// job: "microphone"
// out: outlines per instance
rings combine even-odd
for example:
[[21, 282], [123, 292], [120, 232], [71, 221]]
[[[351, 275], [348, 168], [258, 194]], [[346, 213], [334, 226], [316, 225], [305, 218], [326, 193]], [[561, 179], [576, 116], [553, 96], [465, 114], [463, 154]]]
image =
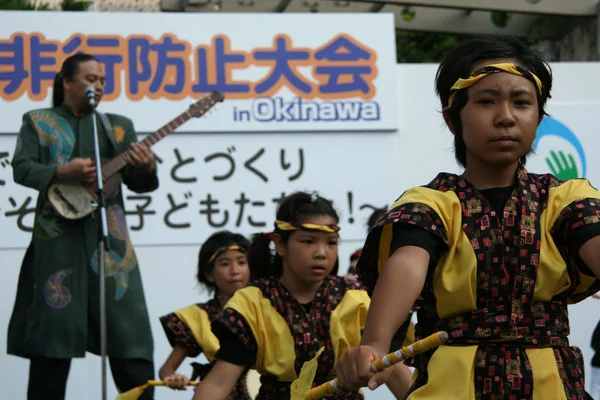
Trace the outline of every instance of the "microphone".
[[86, 87], [85, 92], [88, 99], [89, 103], [92, 107], [95, 106], [95, 89], [93, 85], [90, 85]]

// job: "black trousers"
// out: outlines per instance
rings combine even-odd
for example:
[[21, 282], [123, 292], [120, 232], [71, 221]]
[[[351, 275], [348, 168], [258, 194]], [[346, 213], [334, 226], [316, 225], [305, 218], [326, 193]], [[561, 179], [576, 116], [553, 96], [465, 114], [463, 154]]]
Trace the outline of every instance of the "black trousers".
[[[71, 359], [59, 359], [40, 357], [31, 357], [27, 400], [65, 400], [66, 385], [71, 363]], [[109, 365], [113, 376], [114, 382], [119, 392], [124, 392], [133, 388], [144, 384], [149, 380], [154, 379], [154, 365], [151, 361], [140, 359], [121, 359], [109, 358]], [[149, 387], [140, 398], [140, 400], [153, 400], [154, 388]]]

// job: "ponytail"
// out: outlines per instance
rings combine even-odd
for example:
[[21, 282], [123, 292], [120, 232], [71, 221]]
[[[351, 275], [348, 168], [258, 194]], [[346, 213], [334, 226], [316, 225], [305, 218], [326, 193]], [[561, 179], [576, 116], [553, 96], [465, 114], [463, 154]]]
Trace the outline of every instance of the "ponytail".
[[266, 278], [272, 276], [278, 277], [282, 275], [283, 269], [283, 264], [281, 258], [276, 252], [271, 250], [271, 245], [272, 241], [270, 233], [262, 233], [253, 235], [248, 255], [248, 260], [252, 279]]
[[64, 102], [64, 95], [63, 80], [73, 80], [79, 71], [79, 64], [89, 61], [93, 61], [100, 62], [97, 58], [91, 55], [82, 53], [77, 53], [64, 60], [60, 71], [55, 75], [53, 86], [52, 107], [60, 107]]
[[53, 88], [52, 105], [53, 109], [62, 105], [64, 101], [64, 93], [62, 72], [59, 71], [56, 75], [54, 79]]

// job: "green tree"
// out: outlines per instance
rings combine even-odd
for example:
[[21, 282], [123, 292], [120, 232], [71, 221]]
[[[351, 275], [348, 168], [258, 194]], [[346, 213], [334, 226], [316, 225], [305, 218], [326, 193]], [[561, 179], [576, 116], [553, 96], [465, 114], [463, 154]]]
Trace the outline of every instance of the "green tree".
[[87, 11], [90, 6], [92, 3], [92, 1], [72, 0], [62, 0], [61, 5], [61, 9], [64, 11]]
[[[37, 5], [33, 2], [28, 0], [0, 0], [0, 10], [29, 10], [34, 11], [45, 10], [49, 10], [49, 6], [46, 4]], [[66, 11], [86, 11], [92, 3], [92, 1], [84, 0], [62, 0], [60, 7], [61, 10]]]
[[453, 34], [424, 32], [396, 30], [396, 41], [397, 63], [436, 63], [440, 61], [443, 56], [455, 48], [464, 36]]
[[49, 6], [45, 5], [36, 6], [35, 4], [31, 4], [29, 0], [0, 0], [0, 10], [47, 10]]
[[[396, 33], [397, 63], [438, 63], [445, 55], [456, 47], [459, 42], [470, 35], [466, 34], [440, 33], [402, 30], [398, 29]], [[521, 39], [537, 50], [542, 42], [549, 43], [561, 44], [568, 49], [578, 45], [588, 49], [587, 53], [594, 55], [598, 53], [597, 44], [594, 40], [584, 41], [584, 43], [577, 43], [582, 40], [577, 35], [574, 40], [568, 41], [570, 34], [576, 30], [588, 25], [596, 27], [595, 18], [585, 17], [575, 17], [548, 15], [539, 15], [529, 28], [528, 32]], [[498, 27], [505, 27], [512, 16], [508, 12], [495, 11], [490, 14], [491, 22]], [[562, 52], [566, 54], [548, 54], [552, 61], [593, 61], [600, 57], [580, 59], [567, 51]], [[407, 21], [414, 19], [417, 15], [406, 12], [402, 17]], [[596, 35], [591, 35], [592, 39], [596, 39]]]

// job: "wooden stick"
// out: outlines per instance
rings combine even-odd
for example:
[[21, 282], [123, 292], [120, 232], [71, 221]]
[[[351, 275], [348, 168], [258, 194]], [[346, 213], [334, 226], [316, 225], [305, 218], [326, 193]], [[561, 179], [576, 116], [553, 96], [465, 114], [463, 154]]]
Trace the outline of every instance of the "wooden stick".
[[[371, 365], [371, 371], [376, 372], [381, 371], [398, 363], [414, 356], [418, 354], [439, 346], [447, 342], [448, 338], [448, 334], [444, 331], [440, 331], [410, 345], [404, 347], [381, 358], [374, 361]], [[336, 393], [339, 389], [339, 383], [337, 378], [334, 379], [308, 391], [305, 396], [305, 400], [319, 400], [330, 394]]]
[[[160, 380], [149, 380], [147, 382], [149, 386], [166, 386], [165, 382]], [[187, 386], [196, 386], [198, 385], [198, 381], [192, 381], [187, 384]]]

